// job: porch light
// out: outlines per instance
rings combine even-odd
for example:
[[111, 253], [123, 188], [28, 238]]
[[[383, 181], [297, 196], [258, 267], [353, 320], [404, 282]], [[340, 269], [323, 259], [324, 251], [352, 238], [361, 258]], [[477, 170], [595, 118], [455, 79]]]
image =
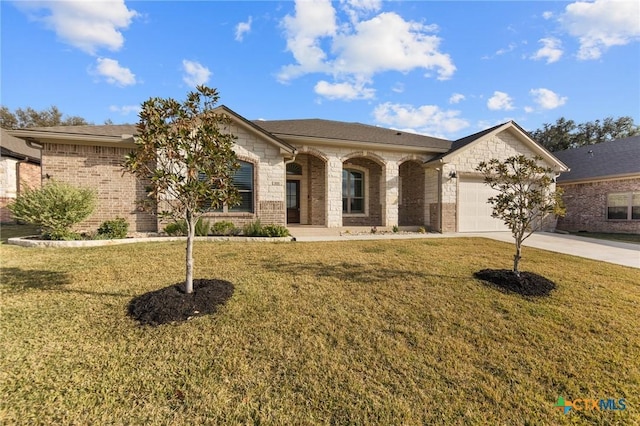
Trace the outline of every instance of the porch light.
[[451, 171], [448, 176], [449, 176], [450, 179], [456, 179], [457, 177], [456, 171]]

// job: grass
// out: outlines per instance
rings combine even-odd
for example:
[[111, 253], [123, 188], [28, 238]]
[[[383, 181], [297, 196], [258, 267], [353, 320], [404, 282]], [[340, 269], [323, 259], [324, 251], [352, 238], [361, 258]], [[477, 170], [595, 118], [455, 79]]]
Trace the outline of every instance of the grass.
[[590, 238], [601, 239], [605, 240], [631, 243], [640, 244], [640, 234], [633, 234], [611, 233], [606, 233], [584, 232], [572, 232], [571, 234], [576, 236]]
[[[0, 424], [144, 424], [155, 425], [228, 424], [621, 424], [640, 424], [640, 316], [640, 270], [525, 248], [522, 269], [544, 275], [559, 286], [549, 297], [534, 299], [500, 292], [471, 277], [482, 268], [510, 268], [513, 245], [485, 239], [451, 238], [447, 239], [259, 244], [196, 242], [196, 278], [227, 279], [235, 288], [232, 298], [213, 315], [156, 327], [142, 327], [126, 315], [127, 304], [136, 296], [182, 281], [184, 243], [160, 243], [80, 249], [31, 249], [0, 245], [2, 263], [0, 337]], [[560, 395], [569, 400], [581, 398], [626, 398], [627, 410], [619, 412], [575, 411], [565, 415], [553, 406]]]

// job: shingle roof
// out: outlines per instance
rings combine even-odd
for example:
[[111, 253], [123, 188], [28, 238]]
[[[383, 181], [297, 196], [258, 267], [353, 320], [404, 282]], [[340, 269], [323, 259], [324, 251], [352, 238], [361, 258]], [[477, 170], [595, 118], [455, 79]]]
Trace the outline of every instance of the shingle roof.
[[33, 162], [40, 163], [41, 153], [39, 149], [32, 148], [27, 145], [24, 140], [15, 137], [11, 135], [4, 129], [1, 129], [0, 145], [2, 156], [22, 159], [26, 158]]
[[570, 172], [561, 174], [558, 179], [559, 183], [570, 181], [602, 178], [619, 175], [640, 174], [640, 136], [636, 136], [587, 146], [555, 152], [555, 156], [570, 167]]
[[257, 120], [252, 123], [284, 139], [288, 137], [302, 137], [328, 139], [342, 140], [358, 142], [373, 143], [402, 146], [410, 146], [440, 149], [449, 149], [452, 143], [448, 140], [405, 132], [358, 123], [351, 123], [319, 119], [298, 119], [294, 120], [273, 120], [267, 121]]
[[23, 130], [44, 131], [54, 133], [96, 136], [110, 136], [133, 135], [137, 134], [137, 127], [133, 124], [124, 124], [120, 125], [92, 125], [70, 126], [35, 127], [26, 129]]

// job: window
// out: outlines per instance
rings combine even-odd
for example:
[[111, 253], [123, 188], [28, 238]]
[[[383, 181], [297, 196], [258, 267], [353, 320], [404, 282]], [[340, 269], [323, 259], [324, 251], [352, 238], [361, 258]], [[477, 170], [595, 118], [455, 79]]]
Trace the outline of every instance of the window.
[[286, 174], [289, 175], [302, 175], [302, 167], [300, 164], [296, 163], [291, 163], [286, 165]]
[[640, 192], [629, 192], [625, 193], [614, 193], [608, 194], [607, 201], [607, 219], [612, 220], [640, 220]]
[[252, 163], [241, 161], [239, 161], [240, 167], [236, 172], [233, 178], [233, 183], [238, 190], [241, 199], [241, 203], [230, 208], [226, 204], [223, 208], [215, 209], [208, 209], [213, 212], [221, 212], [225, 213], [232, 212], [253, 212], [253, 183], [254, 167]]
[[342, 175], [342, 192], [343, 206], [342, 211], [346, 214], [357, 214], [365, 213], [365, 204], [364, 196], [365, 192], [364, 187], [364, 173], [358, 170], [344, 169]]

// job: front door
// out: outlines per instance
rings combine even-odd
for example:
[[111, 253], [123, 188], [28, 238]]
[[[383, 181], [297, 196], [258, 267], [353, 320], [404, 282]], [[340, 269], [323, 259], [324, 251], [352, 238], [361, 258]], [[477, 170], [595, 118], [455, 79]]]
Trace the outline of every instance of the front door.
[[287, 180], [286, 185], [287, 218], [287, 223], [300, 223], [300, 181], [296, 180]]

